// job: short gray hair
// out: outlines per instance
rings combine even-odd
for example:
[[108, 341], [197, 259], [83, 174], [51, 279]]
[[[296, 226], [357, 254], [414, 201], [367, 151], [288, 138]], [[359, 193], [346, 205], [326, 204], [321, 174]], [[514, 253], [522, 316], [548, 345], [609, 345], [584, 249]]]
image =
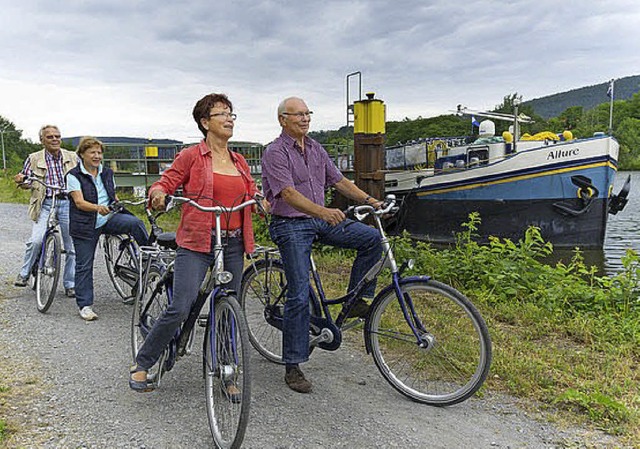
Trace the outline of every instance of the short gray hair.
[[60, 132], [60, 129], [55, 125], [46, 124], [41, 127], [39, 131], [39, 137], [40, 141], [43, 141], [44, 137], [44, 131], [49, 128], [52, 128]]
[[286, 108], [286, 103], [291, 100], [297, 100], [304, 101], [302, 98], [294, 96], [290, 96], [292, 97], [288, 97], [281, 101], [278, 107], [277, 112], [277, 116], [280, 117], [285, 112]]

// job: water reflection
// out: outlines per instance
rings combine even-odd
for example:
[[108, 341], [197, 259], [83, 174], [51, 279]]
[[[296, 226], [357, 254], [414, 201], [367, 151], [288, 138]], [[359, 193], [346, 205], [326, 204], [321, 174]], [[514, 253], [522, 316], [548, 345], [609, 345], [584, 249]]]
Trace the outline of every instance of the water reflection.
[[[622, 268], [621, 258], [629, 247], [640, 253], [640, 171], [633, 172], [619, 172], [616, 177], [613, 191], [616, 195], [622, 187], [627, 177], [631, 174], [631, 189], [628, 197], [629, 201], [624, 209], [616, 215], [609, 215], [604, 245], [603, 249], [582, 250], [581, 253], [586, 265], [598, 267], [600, 275], [613, 275]], [[543, 261], [554, 266], [558, 261], [568, 264], [576, 252], [568, 249], [554, 249], [553, 255]]]
[[628, 175], [631, 175], [631, 189], [629, 195], [629, 201], [624, 210], [615, 215], [610, 215], [607, 227], [604, 246], [602, 253], [602, 262], [597, 265], [603, 269], [608, 274], [612, 274], [619, 270], [622, 266], [620, 258], [624, 255], [626, 249], [631, 248], [640, 253], [640, 171], [634, 171], [632, 172], [619, 172], [616, 177], [613, 190], [616, 194], [621, 188]]

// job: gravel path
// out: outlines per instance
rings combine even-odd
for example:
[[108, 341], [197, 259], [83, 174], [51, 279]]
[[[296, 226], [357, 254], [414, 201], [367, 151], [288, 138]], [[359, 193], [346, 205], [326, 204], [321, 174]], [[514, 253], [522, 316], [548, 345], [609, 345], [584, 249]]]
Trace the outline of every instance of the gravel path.
[[[0, 204], [0, 240], [3, 254], [0, 266], [0, 281], [3, 287], [0, 299], [0, 362], [15, 375], [0, 381], [26, 393], [12, 405], [10, 416], [1, 418], [22, 429], [9, 443], [11, 447], [77, 448], [199, 448], [212, 446], [206, 415], [200, 366], [199, 350], [179, 361], [174, 369], [164, 377], [160, 391], [139, 395], [128, 388], [130, 306], [122, 304], [109, 282], [100, 251], [97, 257], [95, 310], [99, 316], [98, 321], [86, 323], [79, 317], [74, 301], [60, 294], [47, 314], [36, 311], [34, 294], [30, 289], [13, 287], [12, 283], [22, 259], [24, 244], [31, 230], [25, 205]], [[547, 423], [537, 421], [518, 408], [513, 401], [488, 393], [481, 399], [473, 399], [451, 408], [435, 408], [410, 402], [393, 390], [379, 374], [372, 360], [358, 347], [348, 347], [333, 353], [316, 350], [304, 370], [314, 384], [314, 392], [308, 395], [295, 394], [284, 385], [282, 367], [269, 363], [253, 352], [253, 392], [251, 416], [244, 446], [249, 448], [506, 448], [599, 447], [620, 447], [613, 439], [577, 429], [560, 431]]]

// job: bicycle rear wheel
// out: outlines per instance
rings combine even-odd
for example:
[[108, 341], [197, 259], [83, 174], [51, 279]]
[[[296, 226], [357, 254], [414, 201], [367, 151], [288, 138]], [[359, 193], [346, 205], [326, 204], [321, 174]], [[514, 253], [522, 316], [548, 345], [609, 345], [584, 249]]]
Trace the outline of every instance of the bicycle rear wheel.
[[217, 447], [224, 448], [239, 448], [242, 443], [248, 422], [251, 396], [251, 376], [249, 354], [248, 328], [238, 301], [232, 295], [216, 299], [213, 319], [208, 320], [204, 342], [203, 357], [207, 411], [211, 433]]
[[[132, 357], [134, 364], [138, 352], [148, 334], [155, 323], [167, 308], [169, 303], [167, 287], [171, 283], [171, 279], [163, 279], [164, 267], [157, 265], [152, 265], [149, 269], [146, 279], [147, 281], [141, 296], [136, 297], [134, 304], [131, 325], [131, 343]], [[161, 368], [164, 364], [164, 356], [160, 361], [148, 371], [148, 376], [157, 386], [162, 373]]]
[[488, 375], [492, 353], [490, 337], [485, 322], [473, 304], [463, 295], [451, 287], [432, 280], [408, 280], [400, 286], [406, 304], [409, 300], [415, 311], [415, 323], [424, 344], [420, 345], [406, 320], [394, 290], [390, 289], [374, 300], [365, 328], [365, 339], [376, 364], [384, 378], [397, 390], [414, 401], [437, 406], [451, 405], [466, 400], [479, 389]]
[[45, 313], [50, 307], [54, 299], [56, 292], [60, 274], [61, 258], [61, 240], [58, 231], [54, 231], [46, 234], [42, 245], [39, 261], [39, 266], [37, 267], [35, 284], [36, 294], [36, 303], [38, 311]]
[[136, 293], [132, 290], [136, 284], [138, 275], [137, 257], [132, 245], [130, 236], [116, 235], [104, 235], [103, 245], [106, 268], [115, 289], [120, 296], [124, 299], [130, 298]]
[[256, 262], [246, 270], [243, 276], [241, 287], [240, 300], [248, 324], [249, 338], [253, 347], [265, 358], [276, 363], [282, 363], [282, 331], [274, 325], [276, 320], [282, 320], [286, 298], [286, 282], [283, 265], [279, 262], [273, 260], [267, 261], [261, 260]]

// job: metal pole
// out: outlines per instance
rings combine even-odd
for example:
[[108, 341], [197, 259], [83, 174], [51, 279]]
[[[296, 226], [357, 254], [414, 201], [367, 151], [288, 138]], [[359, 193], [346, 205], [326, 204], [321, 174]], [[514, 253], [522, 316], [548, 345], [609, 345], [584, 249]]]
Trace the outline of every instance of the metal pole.
[[3, 129], [1, 130], [0, 131], [0, 137], [2, 149], [3, 169], [5, 173], [6, 171], [6, 161], [5, 152], [4, 141], [3, 137], [5, 130]]
[[609, 128], [609, 135], [612, 135], [612, 126], [613, 112], [614, 92], [614, 80], [613, 78], [610, 82], [610, 107]]

